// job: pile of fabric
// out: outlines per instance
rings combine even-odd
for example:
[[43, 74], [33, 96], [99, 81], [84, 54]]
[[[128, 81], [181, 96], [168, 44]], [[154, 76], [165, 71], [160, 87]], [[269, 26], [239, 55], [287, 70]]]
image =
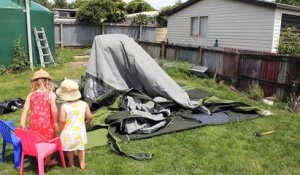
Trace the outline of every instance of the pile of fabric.
[[4, 114], [14, 112], [19, 108], [22, 108], [25, 102], [26, 101], [20, 98], [15, 98], [17, 99], [6, 100], [2, 102], [0, 102], [0, 114]]

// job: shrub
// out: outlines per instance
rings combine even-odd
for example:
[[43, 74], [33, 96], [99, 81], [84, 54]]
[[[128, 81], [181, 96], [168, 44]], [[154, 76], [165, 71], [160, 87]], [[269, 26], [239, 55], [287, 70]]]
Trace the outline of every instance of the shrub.
[[300, 55], [300, 38], [295, 32], [296, 28], [294, 27], [287, 27], [285, 31], [281, 34], [278, 47], [278, 53], [283, 54], [296, 55]]
[[100, 24], [103, 22], [123, 22], [125, 19], [126, 12], [119, 8], [122, 3], [118, 1], [115, 0], [115, 2], [110, 0], [91, 0], [84, 3], [79, 7], [79, 10], [76, 15], [77, 20], [84, 23], [93, 24]]
[[144, 25], [146, 25], [150, 23], [151, 22], [151, 18], [150, 17], [146, 17], [148, 16], [144, 14], [140, 14], [136, 16], [133, 21], [133, 24]]
[[20, 36], [18, 39], [14, 41], [14, 55], [13, 62], [9, 68], [10, 68], [13, 73], [19, 73], [24, 71], [30, 69], [30, 66], [27, 54], [25, 50], [22, 45], [21, 38]]
[[249, 97], [252, 99], [256, 100], [260, 100], [264, 98], [264, 93], [258, 82], [255, 81], [253, 82], [252, 83], [249, 90]]
[[7, 70], [5, 66], [4, 65], [0, 65], [0, 75], [6, 74], [5, 73]]
[[134, 0], [130, 1], [126, 6], [127, 12], [129, 14], [142, 12], [147, 11], [151, 11], [155, 10], [149, 3], [143, 0]]

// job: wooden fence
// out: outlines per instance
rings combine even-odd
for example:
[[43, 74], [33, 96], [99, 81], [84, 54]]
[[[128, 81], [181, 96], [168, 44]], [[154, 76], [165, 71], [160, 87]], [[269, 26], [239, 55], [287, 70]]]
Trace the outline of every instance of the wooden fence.
[[55, 45], [61, 47], [62, 49], [66, 46], [76, 47], [91, 46], [96, 35], [109, 34], [113, 34], [117, 33], [120, 34], [124, 34], [130, 36], [136, 40], [149, 41], [153, 42], [158, 41], [163, 41], [165, 38], [166, 32], [165, 30], [162, 34], [161, 31], [166, 28], [154, 26], [131, 25], [125, 24], [107, 23], [103, 23], [100, 25], [93, 25], [77, 23], [76, 21], [54, 21], [54, 29]]
[[300, 57], [280, 55], [272, 53], [255, 51], [233, 49], [229, 48], [203, 47], [187, 46], [165, 43], [163, 42], [159, 43], [140, 41], [139, 44], [154, 58], [162, 58], [173, 61], [188, 61], [189, 63], [208, 67], [207, 73], [211, 75], [217, 74], [220, 79], [225, 80], [236, 86], [239, 90], [248, 90], [253, 81], [258, 81], [266, 96], [271, 96], [275, 95], [281, 100], [285, 99], [291, 93], [291, 78], [300, 79]]

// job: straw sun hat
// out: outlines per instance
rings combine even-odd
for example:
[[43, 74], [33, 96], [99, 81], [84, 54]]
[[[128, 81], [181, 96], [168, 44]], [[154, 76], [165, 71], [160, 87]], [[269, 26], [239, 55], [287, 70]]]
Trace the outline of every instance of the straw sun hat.
[[63, 81], [60, 86], [56, 91], [56, 93], [62, 100], [67, 101], [73, 101], [77, 100], [81, 98], [81, 95], [79, 91], [79, 87], [78, 83], [73, 80], [67, 79]]
[[42, 69], [41, 69], [37, 71], [33, 74], [33, 75], [31, 79], [31, 81], [33, 81], [37, 79], [43, 78], [52, 80], [52, 78], [47, 71], [46, 71]]

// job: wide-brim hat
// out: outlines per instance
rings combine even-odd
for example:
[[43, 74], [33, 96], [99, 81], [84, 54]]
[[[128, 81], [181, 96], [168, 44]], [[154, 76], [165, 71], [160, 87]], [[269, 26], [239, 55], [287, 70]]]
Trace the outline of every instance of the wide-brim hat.
[[31, 79], [31, 81], [33, 81], [37, 79], [43, 78], [52, 80], [52, 78], [47, 71], [46, 71], [42, 69], [41, 69], [37, 71], [33, 74], [33, 75]]
[[67, 101], [73, 101], [77, 100], [81, 98], [81, 93], [79, 91], [79, 86], [77, 82], [73, 80], [69, 79], [67, 79], [63, 81], [60, 86], [56, 91], [56, 93], [62, 100]]

